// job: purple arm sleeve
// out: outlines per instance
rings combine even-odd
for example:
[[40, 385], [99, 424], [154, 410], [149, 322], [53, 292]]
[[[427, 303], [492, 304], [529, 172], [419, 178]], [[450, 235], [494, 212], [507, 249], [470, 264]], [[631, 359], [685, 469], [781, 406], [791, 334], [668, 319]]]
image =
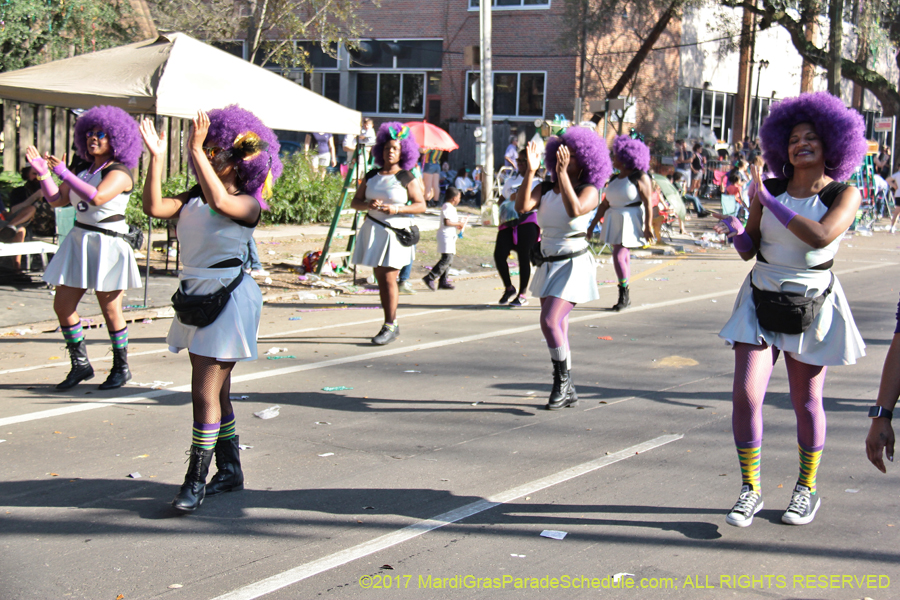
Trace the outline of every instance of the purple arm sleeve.
[[82, 180], [72, 173], [68, 169], [63, 163], [58, 164], [52, 171], [65, 182], [79, 195], [93, 202], [98, 192], [95, 187]]
[[732, 215], [722, 220], [723, 224], [728, 227], [729, 231], [735, 234], [731, 239], [735, 249], [739, 252], [745, 253], [754, 251], [755, 247], [752, 240], [740, 221]]
[[787, 227], [792, 219], [798, 214], [786, 206], [780, 203], [775, 199], [763, 184], [756, 192], [763, 206], [771, 212], [781, 224]]
[[36, 157], [28, 162], [38, 175], [43, 196], [49, 202], [53, 202], [59, 199], [59, 190], [57, 185], [53, 179], [49, 176], [50, 171], [47, 162], [41, 157]]

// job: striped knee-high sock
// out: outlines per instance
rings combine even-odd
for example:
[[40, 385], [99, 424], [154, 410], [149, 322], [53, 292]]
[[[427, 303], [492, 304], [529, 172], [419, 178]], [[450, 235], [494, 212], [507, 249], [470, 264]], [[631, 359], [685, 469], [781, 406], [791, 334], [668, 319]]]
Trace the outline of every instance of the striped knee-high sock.
[[80, 322], [71, 326], [62, 326], [61, 329], [62, 333], [67, 344], [77, 344], [84, 340], [83, 328]]
[[233, 412], [229, 415], [223, 416], [218, 434], [218, 440], [229, 440], [235, 437], [236, 433], [236, 422], [234, 413]]
[[111, 340], [112, 348], [117, 349], [126, 348], [128, 345], [128, 329], [126, 325], [124, 328], [116, 332], [110, 331], [109, 334]]
[[816, 494], [816, 480], [817, 472], [821, 459], [822, 451], [824, 446], [810, 448], [806, 448], [798, 444], [799, 457], [800, 461], [800, 473], [797, 483], [809, 488], [812, 494]]
[[754, 491], [758, 493], [761, 491], [760, 484], [760, 461], [761, 443], [751, 443], [744, 445], [738, 445], [737, 449], [742, 477], [742, 485], [748, 485]]
[[214, 448], [220, 427], [220, 422], [209, 424], [195, 422], [193, 423], [192, 438], [192, 445], [205, 450], [209, 450]]

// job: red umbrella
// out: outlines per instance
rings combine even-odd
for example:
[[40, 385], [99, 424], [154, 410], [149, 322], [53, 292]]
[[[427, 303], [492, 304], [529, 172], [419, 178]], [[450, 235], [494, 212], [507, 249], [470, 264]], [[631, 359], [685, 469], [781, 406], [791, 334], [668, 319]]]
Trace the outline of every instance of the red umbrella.
[[422, 122], [409, 122], [404, 125], [409, 128], [415, 140], [420, 147], [427, 149], [434, 149], [446, 151], [452, 151], [458, 149], [458, 145], [448, 133], [442, 129], [424, 121]]

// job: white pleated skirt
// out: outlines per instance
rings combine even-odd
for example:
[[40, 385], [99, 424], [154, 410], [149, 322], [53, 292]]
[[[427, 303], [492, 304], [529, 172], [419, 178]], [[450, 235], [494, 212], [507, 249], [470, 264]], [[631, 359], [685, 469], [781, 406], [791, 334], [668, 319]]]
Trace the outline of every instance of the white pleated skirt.
[[829, 271], [803, 270], [757, 262], [739, 290], [731, 316], [718, 335], [731, 345], [737, 342], [773, 346], [785, 352], [791, 352], [798, 361], [811, 365], [826, 366], [855, 364], [857, 360], [865, 355], [865, 344], [856, 326], [848, 303], [840, 283], [835, 275], [832, 291], [823, 304], [817, 317], [806, 332], [792, 335], [768, 331], [762, 328], [758, 322], [750, 284], [751, 280], [761, 290], [801, 293], [808, 297], [818, 296], [826, 290], [833, 274]]
[[131, 247], [124, 239], [74, 227], [60, 244], [58, 251], [50, 261], [42, 278], [44, 282], [53, 285], [62, 285], [74, 288], [108, 292], [142, 287], [140, 272]]
[[[225, 307], [212, 324], [202, 328], [182, 324], [176, 316], [173, 320], [167, 338], [170, 351], [177, 353], [186, 348], [191, 353], [224, 361], [249, 361], [257, 359], [257, 341], [262, 305], [262, 294], [256, 282], [247, 275], [232, 293]], [[218, 269], [184, 267], [180, 280], [184, 293], [191, 295], [204, 295], [211, 294], [228, 285], [240, 272], [241, 267]]]
[[630, 207], [610, 207], [605, 214], [601, 234], [603, 241], [610, 245], [622, 245], [627, 248], [641, 248], [646, 244], [643, 235], [643, 227], [644, 209], [643, 205]]
[[[387, 267], [395, 269], [400, 269], [413, 262], [414, 256], [413, 247], [404, 247], [397, 239], [394, 232], [366, 218], [357, 233], [352, 262], [358, 265], [374, 267]], [[411, 219], [406, 218], [402, 219], [392, 219], [390, 223], [392, 227], [401, 228], [407, 228], [412, 223]]]
[[573, 258], [555, 262], [546, 262], [536, 269], [530, 288], [533, 296], [541, 298], [550, 297], [556, 297], [575, 304], [579, 304], [599, 299], [596, 277], [596, 267], [592, 254], [589, 252]]

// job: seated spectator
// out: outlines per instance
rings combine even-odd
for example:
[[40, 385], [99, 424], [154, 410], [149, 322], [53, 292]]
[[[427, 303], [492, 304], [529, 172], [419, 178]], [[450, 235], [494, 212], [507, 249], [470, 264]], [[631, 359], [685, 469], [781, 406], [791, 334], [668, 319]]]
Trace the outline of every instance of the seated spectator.
[[[699, 218], [703, 218], [710, 215], [712, 213], [705, 209], [697, 196], [689, 193], [687, 193], [685, 180], [682, 173], [675, 171], [672, 182], [682, 195], [687, 210], [688, 204], [692, 205]], [[686, 215], [685, 220], [689, 219]]]
[[[35, 204], [43, 202], [40, 185], [37, 179], [37, 175], [30, 166], [21, 169], [20, 175], [26, 184], [12, 190], [9, 197], [10, 205], [9, 210], [4, 206], [0, 206], [3, 227], [0, 231], [0, 243], [19, 243], [25, 241], [26, 233], [26, 228], [33, 219], [36, 212]], [[21, 256], [14, 256], [14, 267], [17, 271], [21, 269]]]
[[477, 201], [476, 197], [477, 189], [474, 181], [470, 178], [468, 169], [464, 168], [460, 168], [457, 173], [454, 185], [461, 193], [463, 201]]

